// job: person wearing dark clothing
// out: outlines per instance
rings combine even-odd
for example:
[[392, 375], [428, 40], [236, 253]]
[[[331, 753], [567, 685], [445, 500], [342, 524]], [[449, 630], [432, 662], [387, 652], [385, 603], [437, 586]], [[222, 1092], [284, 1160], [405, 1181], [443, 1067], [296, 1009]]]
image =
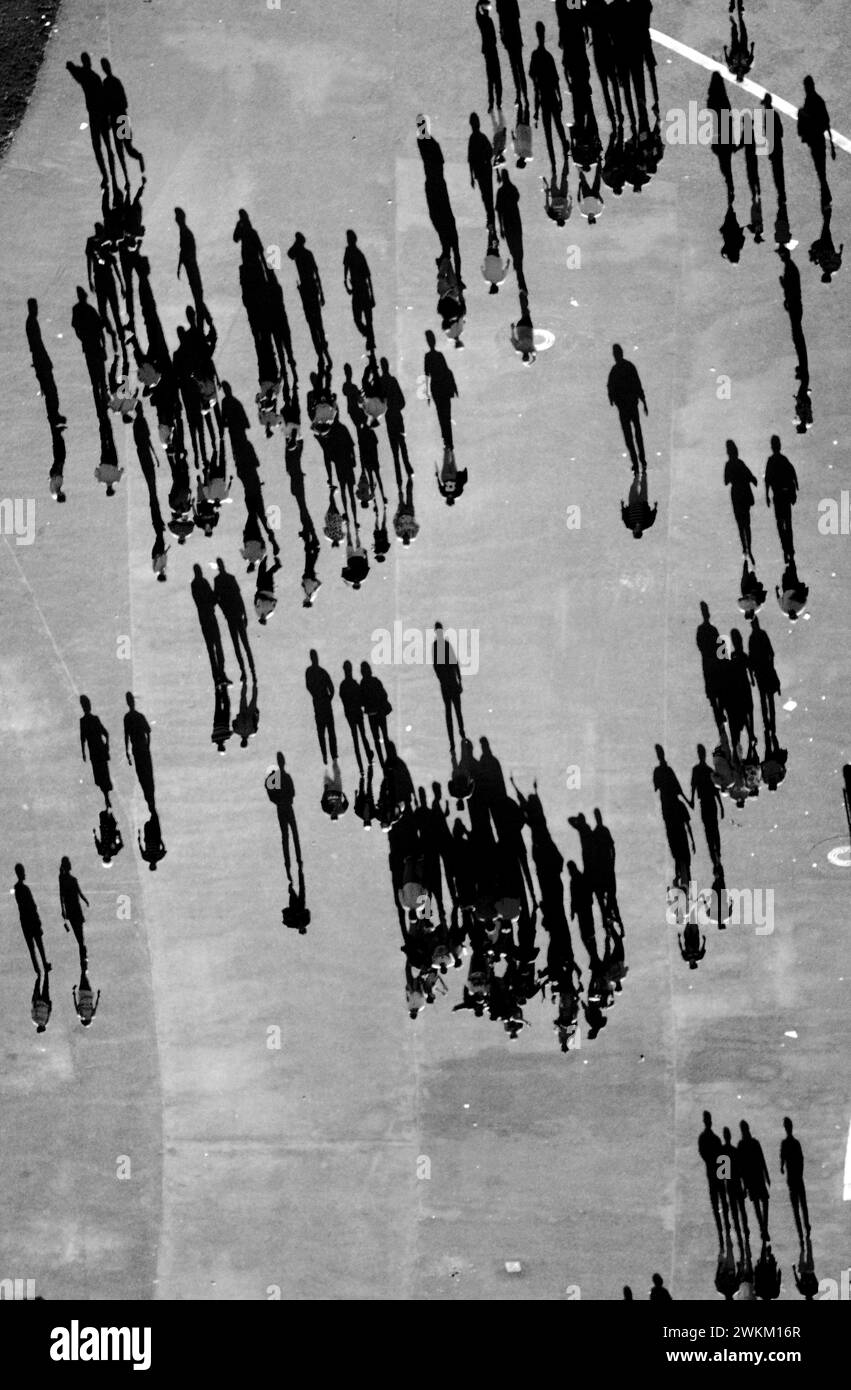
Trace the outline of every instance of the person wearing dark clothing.
[[430, 219], [440, 241], [441, 253], [440, 259], [447, 258], [451, 259], [457, 279], [461, 281], [460, 249], [457, 228], [445, 179], [444, 168], [445, 161], [440, 144], [431, 134], [428, 117], [420, 115], [417, 121], [417, 146], [424, 168], [426, 203]]
[[114, 182], [115, 175], [113, 151], [109, 136], [109, 121], [101, 77], [92, 67], [90, 54], [82, 52], [79, 66], [70, 61], [66, 63], [67, 70], [83, 90], [89, 121], [89, 132], [94, 153], [101, 175], [102, 187], [107, 189], [109, 182], [103, 156], [105, 150], [109, 166], [109, 174]]
[[226, 570], [223, 559], [217, 558], [218, 572], [215, 577], [213, 589], [216, 603], [224, 615], [233, 644], [242, 679], [246, 680], [245, 662], [240, 649], [244, 648], [252, 678], [256, 676], [254, 662], [248, 638], [248, 620], [244, 602], [237, 579]]
[[545, 26], [541, 21], [535, 24], [538, 46], [532, 53], [529, 70], [529, 75], [533, 83], [535, 98], [534, 118], [536, 127], [543, 116], [545, 139], [554, 179], [556, 175], [556, 164], [552, 134], [552, 128], [554, 124], [561, 141], [563, 156], [567, 157], [569, 145], [562, 118], [562, 98], [557, 67], [551, 54], [545, 45]]
[[789, 1117], [784, 1117], [783, 1122], [785, 1136], [780, 1145], [780, 1170], [786, 1177], [791, 1205], [799, 1238], [803, 1247], [805, 1234], [808, 1239], [811, 1233], [804, 1180], [804, 1156], [801, 1144], [793, 1134], [793, 1123]]
[[202, 632], [209, 656], [213, 678], [216, 685], [230, 683], [225, 673], [224, 656], [216, 613], [216, 599], [213, 589], [204, 575], [200, 565], [194, 564], [194, 577], [190, 586], [192, 597], [195, 603]]
[[495, 216], [493, 182], [493, 149], [490, 141], [481, 129], [480, 119], [476, 113], [471, 113], [469, 120], [471, 132], [468, 142], [467, 158], [470, 175], [471, 188], [478, 186], [485, 210], [488, 233], [495, 231]]
[[40, 392], [44, 400], [48, 419], [51, 430], [61, 430], [66, 424], [66, 417], [60, 413], [58, 393], [53, 372], [53, 364], [43, 342], [38, 315], [38, 302], [34, 297], [27, 300], [28, 310], [25, 326], [27, 339], [34, 369]]
[[406, 474], [410, 477], [413, 473], [408, 454], [403, 413], [406, 401], [398, 380], [391, 374], [387, 358], [381, 357], [380, 362], [381, 372], [379, 378], [382, 395], [387, 405], [384, 421], [394, 463], [397, 487], [401, 493], [401, 477], [400, 462], [404, 464]]
[[797, 125], [799, 138], [809, 148], [819, 181], [822, 211], [832, 205], [831, 193], [826, 176], [826, 139], [829, 144], [832, 160], [837, 157], [826, 104], [817, 91], [812, 76], [805, 76], [804, 81], [805, 99], [798, 112]]
[[294, 813], [295, 790], [293, 781], [286, 769], [284, 754], [279, 751], [276, 756], [277, 767], [268, 774], [265, 780], [267, 795], [276, 808], [281, 836], [286, 873], [291, 887], [293, 883], [291, 868], [290, 841], [291, 836], [299, 871], [303, 870], [299, 835]]
[[135, 765], [136, 773], [149, 810], [153, 812], [155, 808], [154, 776], [150, 748], [151, 728], [143, 713], [136, 708], [134, 695], [127, 691], [126, 696], [128, 710], [124, 717], [124, 743], [128, 764]]
[[212, 321], [204, 299], [203, 285], [197, 259], [196, 240], [186, 221], [186, 214], [182, 208], [176, 207], [174, 211], [175, 219], [179, 229], [179, 254], [176, 272], [178, 279], [183, 268], [193, 299], [197, 318], [199, 323], [207, 322], [212, 327]]
[[92, 712], [91, 703], [87, 696], [80, 696], [80, 702], [83, 712], [80, 722], [80, 738], [82, 758], [85, 763], [87, 750], [95, 784], [104, 796], [107, 810], [111, 809], [110, 796], [112, 785], [109, 769], [110, 754], [108, 733], [98, 717]]
[[286, 254], [294, 262], [298, 275], [298, 288], [311, 337], [319, 362], [324, 362], [328, 370], [332, 366], [322, 318], [322, 310], [325, 304], [324, 294], [316, 261], [312, 253], [306, 245], [306, 240], [302, 232], [296, 232], [293, 243]]
[[797, 500], [798, 480], [794, 467], [781, 451], [781, 439], [775, 434], [771, 439], [772, 452], [766, 463], [765, 482], [766, 506], [773, 505], [776, 523], [785, 565], [794, 559], [794, 545], [792, 527], [792, 508]]
[[731, 502], [738, 530], [744, 558], [755, 563], [752, 551], [751, 526], [750, 513], [754, 503], [753, 487], [758, 486], [758, 481], [750, 471], [745, 462], [739, 456], [736, 444], [731, 440], [726, 440], [727, 456], [724, 474], [724, 484], [730, 487]]
[[59, 892], [62, 918], [66, 931], [72, 930], [78, 945], [81, 970], [85, 970], [87, 965], [87, 950], [84, 937], [84, 926], [85, 918], [82, 908], [82, 903], [89, 907], [89, 902], [72, 872], [71, 860], [66, 855], [61, 859], [59, 875]]
[[723, 804], [708, 763], [706, 749], [703, 744], [697, 744], [698, 761], [693, 767], [691, 777], [691, 806], [695, 807], [695, 797], [697, 799], [709, 851], [714, 868], [718, 866], [721, 857], [720, 834], [718, 819], [718, 811], [723, 820], [724, 814]]
[[529, 292], [523, 269], [524, 254], [522, 222], [519, 209], [519, 190], [510, 180], [507, 170], [503, 168], [499, 172], [499, 182], [496, 195], [495, 209], [500, 233], [507, 246], [513, 262], [519, 289], [524, 295]]
[[705, 1166], [711, 1204], [719, 1238], [719, 1246], [723, 1247], [724, 1239], [724, 1230], [729, 1227], [729, 1217], [726, 1188], [720, 1176], [723, 1170], [719, 1160], [722, 1156], [723, 1142], [712, 1128], [712, 1117], [709, 1111], [703, 1111], [704, 1128], [698, 1137], [698, 1152]]
[[445, 718], [450, 745], [454, 750], [453, 712], [458, 725], [459, 737], [463, 740], [465, 736], [461, 702], [462, 681], [457, 656], [451, 643], [445, 638], [442, 624], [437, 621], [434, 625], [434, 637], [431, 649], [431, 661], [439, 683], [444, 706]]
[[752, 1135], [748, 1124], [743, 1119], [740, 1123], [741, 1137], [737, 1147], [739, 1156], [741, 1177], [744, 1187], [754, 1206], [763, 1240], [768, 1241], [768, 1214], [770, 1178], [761, 1145]]
[[343, 664], [344, 678], [339, 687], [339, 694], [345, 717], [351, 732], [359, 772], [363, 777], [364, 771], [360, 747], [361, 741], [370, 766], [374, 759], [373, 751], [369, 743], [364, 722], [364, 711], [361, 696], [361, 686], [353, 676], [351, 662], [346, 660]]
[[41, 957], [41, 963], [45, 976], [52, 968], [51, 963], [47, 961], [44, 948], [41, 919], [32, 893], [26, 881], [25, 867], [18, 862], [15, 866], [16, 881], [12, 890], [18, 908], [21, 928], [25, 939], [36, 975], [41, 973], [37, 956]]
[[500, 38], [509, 58], [516, 92], [517, 104], [524, 107], [528, 105], [527, 90], [523, 59], [523, 43], [518, 0], [496, 0]]
[[612, 350], [615, 362], [609, 373], [607, 389], [610, 405], [617, 408], [625, 441], [634, 471], [647, 466], [638, 408], [640, 402], [644, 406], [645, 417], [648, 413], [647, 403], [639, 374], [633, 363], [625, 359], [622, 347], [615, 343]]
[[775, 734], [776, 726], [775, 697], [781, 693], [781, 686], [775, 665], [773, 646], [768, 635], [760, 625], [758, 618], [754, 616], [751, 621], [751, 632], [748, 647], [748, 659], [750, 668], [759, 693], [763, 723], [767, 740]]
[[357, 243], [357, 236], [351, 229], [346, 232], [347, 243], [343, 258], [343, 278], [344, 288], [351, 298], [353, 316], [356, 328], [365, 338], [367, 351], [374, 351], [375, 346], [373, 332], [372, 313], [375, 303], [371, 274], [367, 260]]
[[725, 1126], [722, 1130], [723, 1145], [720, 1151], [720, 1156], [724, 1164], [722, 1171], [724, 1175], [722, 1179], [727, 1198], [728, 1208], [732, 1217], [738, 1240], [741, 1246], [743, 1235], [745, 1241], [749, 1241], [749, 1229], [745, 1204], [745, 1196], [741, 1178], [738, 1152], [733, 1143], [730, 1129]]
[[491, 16], [491, 7], [490, 0], [476, 0], [476, 21], [480, 32], [482, 51], [485, 61], [488, 92], [488, 113], [492, 112], [495, 105], [498, 111], [502, 109], [502, 88], [501, 69], [495, 28]]
[[453, 445], [451, 401], [459, 395], [454, 375], [444, 356], [436, 347], [435, 334], [429, 329], [425, 335], [428, 347], [424, 360], [424, 372], [426, 379], [426, 401], [434, 403], [444, 446], [451, 450]]
[[102, 90], [103, 103], [109, 128], [125, 181], [129, 185], [125, 153], [138, 162], [140, 167], [140, 173], [144, 175], [145, 165], [143, 157], [132, 143], [132, 133], [128, 116], [128, 104], [126, 94], [122, 83], [114, 74], [109, 60], [105, 57], [100, 60], [104, 75]]
[[89, 303], [86, 291], [78, 285], [77, 300], [71, 314], [72, 327], [81, 344], [90, 378], [95, 407], [99, 416], [104, 417], [107, 405], [106, 354], [104, 335], [105, 325], [94, 306]]
[[391, 706], [382, 682], [373, 674], [368, 663], [364, 661], [360, 665], [361, 678], [360, 687], [362, 709], [368, 720], [375, 750], [382, 768], [384, 768], [389, 742], [387, 727], [387, 717], [391, 710]]
[[318, 654], [315, 649], [310, 649], [310, 664], [305, 673], [305, 685], [313, 701], [314, 715], [323, 763], [327, 765], [326, 736], [332, 762], [336, 763], [338, 755], [332, 703], [334, 695], [334, 685], [328, 673], [319, 664]]

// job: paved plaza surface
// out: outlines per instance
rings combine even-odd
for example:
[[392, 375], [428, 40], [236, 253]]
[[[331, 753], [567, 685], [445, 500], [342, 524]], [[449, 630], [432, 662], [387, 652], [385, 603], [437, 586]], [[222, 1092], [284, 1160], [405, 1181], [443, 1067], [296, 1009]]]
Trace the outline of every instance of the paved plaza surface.
[[[794, 1299], [798, 1241], [778, 1154], [786, 1114], [804, 1146], [815, 1275], [838, 1281], [849, 1260], [849, 854], [841, 768], [849, 761], [848, 604], [851, 540], [818, 524], [849, 483], [847, 275], [825, 282], [807, 254], [823, 226], [816, 173], [789, 117], [782, 117], [789, 219], [801, 281], [814, 424], [795, 430], [796, 358], [772, 231], [777, 205], [768, 159], [761, 159], [765, 241], [747, 238], [737, 265], [720, 255], [728, 195], [709, 148], [671, 143], [647, 187], [611, 194], [594, 226], [575, 209], [563, 228], [544, 215], [544, 133], [534, 130], [534, 161], [509, 172], [520, 193], [529, 307], [540, 350], [528, 367], [511, 345], [519, 298], [513, 270], [494, 297], [479, 272], [487, 242], [483, 208], [465, 165], [471, 110], [491, 129], [474, 5], [315, 4], [225, 0], [64, 0], [25, 119], [0, 165], [2, 498], [34, 499], [34, 537], [0, 536], [0, 812], [3, 884], [22, 860], [44, 923], [54, 1013], [43, 1035], [29, 1021], [33, 978], [12, 896], [4, 899], [0, 1015], [0, 1276], [33, 1278], [46, 1299], [618, 1299], [626, 1283], [643, 1299], [656, 1270], [677, 1299], [714, 1299], [718, 1240], [697, 1142], [705, 1109], [737, 1139], [744, 1118], [763, 1146], [771, 1176], [770, 1230], [785, 1299]], [[458, 1005], [470, 956], [411, 1020], [386, 835], [349, 811], [334, 823], [322, 812], [323, 769], [305, 677], [311, 647], [338, 686], [344, 661], [371, 661], [378, 630], [430, 629], [435, 621], [476, 636], [479, 668], [464, 678], [463, 717], [478, 758], [484, 736], [508, 783], [538, 794], [558, 851], [581, 864], [580, 838], [566, 819], [599, 808], [614, 838], [627, 971], [601, 1033], [561, 1052], [549, 993], [529, 1000], [518, 1038]], [[245, 513], [238, 481], [213, 537], [170, 542], [166, 584], [152, 574], [150, 504], [129, 427], [113, 423], [124, 475], [111, 498], [95, 479], [99, 427], [71, 314], [101, 196], [82, 94], [64, 67], [82, 51], [109, 56], [128, 93], [135, 145], [145, 154], [144, 245], [160, 317], [171, 348], [191, 295], [177, 268], [176, 205], [186, 210], [217, 338], [215, 366], [247, 409], [268, 509], [280, 508], [276, 614], [261, 628], [241, 550]], [[402, 384], [418, 534], [409, 548], [396, 541], [357, 591], [339, 577], [345, 555], [320, 533], [328, 498], [321, 451], [304, 418], [306, 499], [321, 539], [315, 604], [302, 607], [303, 550], [279, 432], [267, 439], [256, 418], [257, 371], [232, 233], [242, 207], [279, 264], [303, 398], [315, 359], [287, 250], [301, 229], [321, 270], [335, 390], [349, 361], [359, 379], [366, 361], [342, 281], [347, 228], [354, 229], [373, 273], [376, 345]], [[697, 743], [718, 743], [694, 636], [705, 601], [721, 634], [749, 626], [738, 605], [742, 556], [723, 474], [728, 438], [758, 477], [752, 541], [779, 678], [777, 742], [788, 754], [784, 780], [739, 804], [725, 796], [721, 836], [727, 886], [773, 895], [773, 930], [706, 927], [707, 956], [689, 971], [666, 913], [672, 863], [653, 778], [658, 742], [687, 791]], [[840, 134], [851, 136], [844, 63], [850, 23], [841, 0], [753, 0], [746, 13], [756, 55], [750, 78], [797, 107], [810, 72]], [[242, 584], [257, 672], [258, 733], [219, 752], [211, 739], [216, 695], [189, 585], [196, 562], [212, 580], [219, 555]], [[390, 733], [418, 789], [453, 773], [439, 686], [427, 664], [375, 665], [391, 700]], [[438, 242], [426, 208], [416, 120], [424, 112], [440, 145], [460, 240], [467, 309], [463, 352], [443, 338], [433, 304]], [[655, 523], [638, 541], [621, 519], [633, 475], [606, 387], [615, 342], [639, 370], [650, 413], [642, 421]], [[761, 480], [775, 432], [799, 475], [794, 549], [808, 604], [792, 623], [774, 598], [785, 564]], [[288, 894], [277, 819], [263, 783], [279, 749], [293, 779], [310, 923], [304, 936], [282, 925]], [[126, 847], [105, 869], [92, 843], [102, 801], [79, 754], [80, 694], [111, 733], [114, 810]], [[452, 508], [437, 491], [441, 438], [422, 386], [428, 328], [455, 372], [454, 453], [469, 482]], [[64, 507], [49, 496], [51, 439], [23, 328], [33, 295], [67, 421]], [[127, 690], [148, 718], [165, 857], [151, 873], [138, 848], [149, 812], [122, 745]], [[91, 904], [86, 924], [91, 985], [102, 994], [93, 1027], [80, 1028], [71, 993], [80, 978], [74, 939], [63, 932], [55, 877], [66, 853]], [[730, 31], [724, 3], [658, 0], [651, 21], [661, 33], [717, 59]], [[660, 112], [706, 105], [707, 69], [657, 42]], [[851, 155], [828, 161], [837, 249], [849, 223]], [[526, 66], [538, 18], [558, 59], [555, 7], [523, 0]], [[353, 804], [359, 777], [340, 704], [336, 712], [343, 789]], [[692, 877], [710, 889], [712, 867], [697, 810]], [[733, 158], [738, 222], [748, 224], [750, 201], [741, 152]], [[378, 445], [390, 523], [397, 497], [384, 427]], [[164, 515], [169, 471], [152, 422]], [[587, 982], [588, 956], [574, 928], [576, 956]], [[731, 87], [732, 105], [759, 104]]]

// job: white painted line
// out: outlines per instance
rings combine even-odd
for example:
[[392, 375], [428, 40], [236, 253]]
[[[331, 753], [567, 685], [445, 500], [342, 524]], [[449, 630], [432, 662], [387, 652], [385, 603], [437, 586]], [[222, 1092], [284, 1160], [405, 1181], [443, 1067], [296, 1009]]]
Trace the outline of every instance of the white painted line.
[[[761, 101], [768, 89], [746, 77], [740, 83], [736, 78], [723, 64], [676, 40], [651, 27], [650, 34], [653, 41], [711, 72], [719, 72], [727, 83], [736, 88], [744, 90]], [[797, 120], [798, 108], [771, 92], [773, 107], [792, 119]], [[847, 153], [851, 154], [851, 140], [833, 129], [831, 132], [835, 146]]]
[[844, 1183], [843, 1198], [847, 1201], [851, 1201], [851, 1125], [850, 1123], [846, 1150], [844, 1176]]

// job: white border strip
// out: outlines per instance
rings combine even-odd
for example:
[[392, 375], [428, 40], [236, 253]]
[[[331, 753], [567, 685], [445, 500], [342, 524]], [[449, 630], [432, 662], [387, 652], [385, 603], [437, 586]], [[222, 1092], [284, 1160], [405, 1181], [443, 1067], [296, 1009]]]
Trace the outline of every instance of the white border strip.
[[844, 1201], [851, 1201], [851, 1125], [849, 1125], [848, 1138], [846, 1148], [844, 1176], [843, 1195]]

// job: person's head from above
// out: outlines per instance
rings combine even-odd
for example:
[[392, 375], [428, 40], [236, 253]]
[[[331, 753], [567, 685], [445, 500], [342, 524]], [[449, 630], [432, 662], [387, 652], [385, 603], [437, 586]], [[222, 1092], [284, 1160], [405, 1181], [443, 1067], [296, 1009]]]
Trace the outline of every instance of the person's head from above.
[[128, 707], [131, 710], [135, 709], [135, 698], [133, 694], [128, 691], [125, 696]]
[[186, 215], [184, 210], [180, 207], [175, 207], [174, 212], [175, 220], [178, 225], [184, 225], [186, 220]]
[[309, 653], [309, 657], [311, 665], [317, 666], [319, 660], [317, 651], [314, 649], [310, 649]]
[[601, 812], [599, 808], [594, 808], [593, 813], [596, 825], [601, 828], [603, 824], [602, 816]]
[[105, 57], [102, 57], [101, 62], [101, 66], [103, 70], [107, 75], [111, 75], [112, 69], [111, 64], [109, 59]]
[[474, 132], [478, 132], [480, 129], [480, 119], [477, 113], [474, 112], [469, 115], [469, 124]]
[[712, 1125], [712, 1118], [711, 1114], [708, 1110], [704, 1110], [703, 1115], [703, 1122], [706, 1129], [710, 1129]]
[[216, 562], [219, 574], [225, 575], [229, 572], [226, 569], [223, 559], [221, 557], [217, 557]]
[[24, 882], [26, 877], [24, 865], [20, 863], [16, 863], [14, 867], [16, 878], [19, 882]]
[[362, 661], [360, 665], [360, 671], [362, 677], [367, 677], [371, 676], [371, 669], [370, 665], [366, 661]]
[[89, 1017], [87, 1018], [82, 1018], [81, 1021], [83, 1027], [87, 1027], [91, 1026], [93, 1019]]
[[803, 87], [808, 97], [815, 93], [815, 85], [813, 77], [810, 75], [806, 75], [803, 80]]
[[628, 1301], [633, 1300], [633, 1294], [631, 1288], [628, 1286], [623, 1286], [623, 1298]]
[[742, 1136], [746, 1138], [750, 1136], [750, 1131], [749, 1124], [744, 1120], [740, 1120], [740, 1129]]
[[80, 695], [80, 704], [85, 714], [90, 713], [92, 708], [90, 699], [85, 695]]
[[772, 97], [770, 92], [766, 91], [761, 101], [761, 105], [766, 109], [773, 109]]
[[476, 0], [476, 11], [480, 14], [489, 14], [491, 10], [491, 5], [490, 0]]
[[539, 45], [543, 46], [545, 41], [545, 26], [543, 22], [539, 21], [535, 25], [535, 30]]
[[34, 298], [29, 298], [27, 302], [28, 312], [31, 316], [36, 317], [38, 313], [38, 301]]
[[652, 1276], [652, 1282], [655, 1288], [660, 1288], [663, 1286], [663, 1277], [658, 1273], [654, 1273]]
[[689, 969], [697, 969], [697, 961], [693, 959], [689, 961]]
[[776, 454], [780, 452], [781, 448], [781, 440], [778, 435], [774, 434], [771, 437], [770, 445], [771, 444], [772, 453]]
[[306, 245], [306, 239], [303, 233], [296, 231], [294, 235], [294, 244], [298, 247], [302, 247]]
[[736, 444], [733, 440], [729, 439], [725, 442], [728, 457], [732, 460], [738, 459], [738, 449]]
[[791, 1137], [793, 1130], [793, 1123], [790, 1118], [787, 1116], [783, 1118], [782, 1123], [787, 1135]]
[[614, 343], [612, 349], [613, 357], [616, 362], [622, 361], [624, 356], [623, 350], [620, 344]]
[[76, 290], [77, 298], [80, 303], [87, 303], [87, 293], [83, 287], [77, 285]]
[[662, 745], [657, 743], [655, 746], [655, 750], [659, 764], [665, 764], [666, 759], [664, 749]]
[[357, 245], [357, 236], [353, 229], [347, 229], [346, 234], [347, 244], [351, 247]]
[[710, 620], [710, 611], [706, 602], [701, 600], [700, 605], [700, 610], [703, 620], [707, 622]]
[[89, 69], [92, 67], [91, 58], [88, 52], [82, 52], [80, 56], [80, 62], [82, 67]]
[[436, 340], [434, 332], [431, 330], [426, 330], [425, 337], [427, 343], [430, 349], [434, 349], [436, 345]]

